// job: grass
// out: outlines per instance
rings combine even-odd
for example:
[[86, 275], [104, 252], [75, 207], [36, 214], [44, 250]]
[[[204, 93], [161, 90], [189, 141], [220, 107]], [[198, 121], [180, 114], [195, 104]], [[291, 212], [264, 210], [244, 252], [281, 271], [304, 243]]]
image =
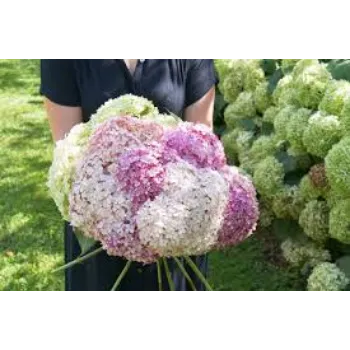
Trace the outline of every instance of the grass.
[[[35, 60], [0, 60], [0, 228], [0, 290], [63, 290], [63, 274], [56, 275], [51, 273], [52, 269], [63, 263], [63, 236], [62, 231], [63, 223], [53, 202], [48, 195], [46, 187], [47, 172], [50, 165], [53, 147], [48, 125], [42, 106], [42, 100], [38, 93], [39, 85], [39, 62]], [[211, 281], [216, 290], [294, 290], [299, 288], [299, 280], [293, 271], [277, 267], [266, 262], [260, 241], [253, 237], [238, 247], [226, 252], [211, 254]]]

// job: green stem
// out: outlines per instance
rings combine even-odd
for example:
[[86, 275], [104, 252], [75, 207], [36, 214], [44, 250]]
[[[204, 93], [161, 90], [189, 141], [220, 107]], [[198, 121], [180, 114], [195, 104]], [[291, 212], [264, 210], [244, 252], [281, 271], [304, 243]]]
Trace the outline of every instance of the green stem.
[[166, 275], [169, 285], [170, 291], [175, 291], [175, 286], [173, 280], [172, 280], [170, 271], [166, 258], [163, 258], [163, 262], [165, 270]]
[[198, 268], [196, 264], [194, 263], [190, 257], [184, 257], [187, 263], [192, 269], [197, 276], [205, 286], [208, 291], [213, 291], [212, 287], [210, 285], [205, 277], [202, 273]]
[[55, 272], [53, 273], [59, 272], [63, 270], [65, 270], [78, 264], [82, 263], [92, 257], [98, 254], [103, 251], [103, 248], [101, 247], [83, 256], [79, 257], [73, 261], [65, 265], [60, 267], [52, 272]]
[[132, 261], [128, 261], [120, 274], [117, 279], [111, 290], [112, 291], [116, 291], [121, 282], [130, 268]]
[[180, 260], [180, 259], [177, 258], [175, 256], [174, 259], [178, 266], [181, 271], [190, 285], [191, 289], [194, 291], [196, 291], [196, 288], [194, 283], [190, 276], [187, 272], [184, 266]]
[[162, 284], [161, 266], [161, 262], [159, 259], [157, 262], [157, 271], [158, 279], [159, 291], [163, 291]]

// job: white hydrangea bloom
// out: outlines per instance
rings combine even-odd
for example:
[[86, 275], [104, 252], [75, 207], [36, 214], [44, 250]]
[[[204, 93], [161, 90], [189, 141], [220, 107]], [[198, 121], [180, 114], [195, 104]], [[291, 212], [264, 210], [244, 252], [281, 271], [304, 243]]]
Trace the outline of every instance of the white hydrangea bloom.
[[72, 186], [73, 181], [75, 176], [75, 172], [77, 163], [82, 156], [86, 148], [91, 132], [88, 124], [79, 124], [74, 126], [68, 135], [64, 139], [57, 142], [54, 150], [53, 161], [49, 171], [48, 186], [50, 194], [53, 198], [61, 214], [65, 220], [69, 220], [69, 203], [68, 199]]
[[[70, 215], [72, 225], [83, 231], [85, 235], [97, 239], [109, 234], [114, 228], [116, 222], [123, 222], [125, 218], [130, 218], [132, 214], [131, 211], [131, 202], [127, 195], [118, 187], [118, 183], [114, 178], [111, 172], [106, 170], [103, 166], [101, 158], [97, 155], [93, 154], [84, 160], [79, 169], [76, 180], [73, 186], [70, 198]], [[134, 231], [133, 227], [130, 232]]]
[[223, 222], [223, 216], [228, 200], [228, 182], [217, 172], [206, 169], [199, 170], [184, 162], [168, 165], [164, 191], [153, 201], [148, 201], [139, 209], [136, 219], [141, 242], [155, 250], [160, 256], [177, 256], [202, 254], [210, 250], [218, 240], [218, 232]]

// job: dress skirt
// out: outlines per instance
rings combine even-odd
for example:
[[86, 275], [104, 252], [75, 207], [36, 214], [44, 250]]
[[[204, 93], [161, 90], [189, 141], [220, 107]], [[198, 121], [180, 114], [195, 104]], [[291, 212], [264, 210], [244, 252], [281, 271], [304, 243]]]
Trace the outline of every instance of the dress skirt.
[[[126, 264], [126, 260], [116, 257], [108, 256], [104, 251], [84, 262], [84, 263], [73, 266], [65, 271], [65, 287], [66, 291], [106, 291], [111, 290], [116, 280]], [[159, 291], [157, 268], [157, 264], [145, 265], [134, 262], [117, 290], [124, 291]], [[67, 263], [72, 261], [78, 257], [81, 251], [78, 241], [75, 236], [72, 226], [65, 222], [65, 262]], [[168, 263], [176, 291], [188, 291], [192, 290], [174, 260], [169, 259]], [[193, 258], [196, 264], [205, 276], [207, 276], [208, 268], [208, 255]], [[183, 262], [186, 269], [192, 278], [198, 291], [204, 291], [205, 287], [203, 284], [188, 266]], [[165, 275], [163, 271], [162, 281], [163, 283], [163, 290], [169, 290], [169, 286]]]

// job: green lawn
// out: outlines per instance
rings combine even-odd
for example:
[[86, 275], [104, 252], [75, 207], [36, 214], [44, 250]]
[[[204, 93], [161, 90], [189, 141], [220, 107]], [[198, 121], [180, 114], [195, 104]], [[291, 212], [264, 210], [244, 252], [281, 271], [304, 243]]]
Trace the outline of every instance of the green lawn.
[[[48, 195], [46, 187], [46, 178], [52, 155], [52, 143], [47, 121], [42, 106], [42, 100], [38, 93], [39, 77], [39, 64], [37, 60], [0, 60], [0, 227], [0, 290], [63, 290], [63, 276], [51, 274], [51, 269], [63, 262], [63, 247], [62, 222], [53, 202]], [[260, 241], [254, 238], [227, 253], [216, 253], [211, 256], [211, 282], [217, 290], [296, 290], [300, 284], [297, 276], [290, 270], [275, 267], [265, 261]]]

